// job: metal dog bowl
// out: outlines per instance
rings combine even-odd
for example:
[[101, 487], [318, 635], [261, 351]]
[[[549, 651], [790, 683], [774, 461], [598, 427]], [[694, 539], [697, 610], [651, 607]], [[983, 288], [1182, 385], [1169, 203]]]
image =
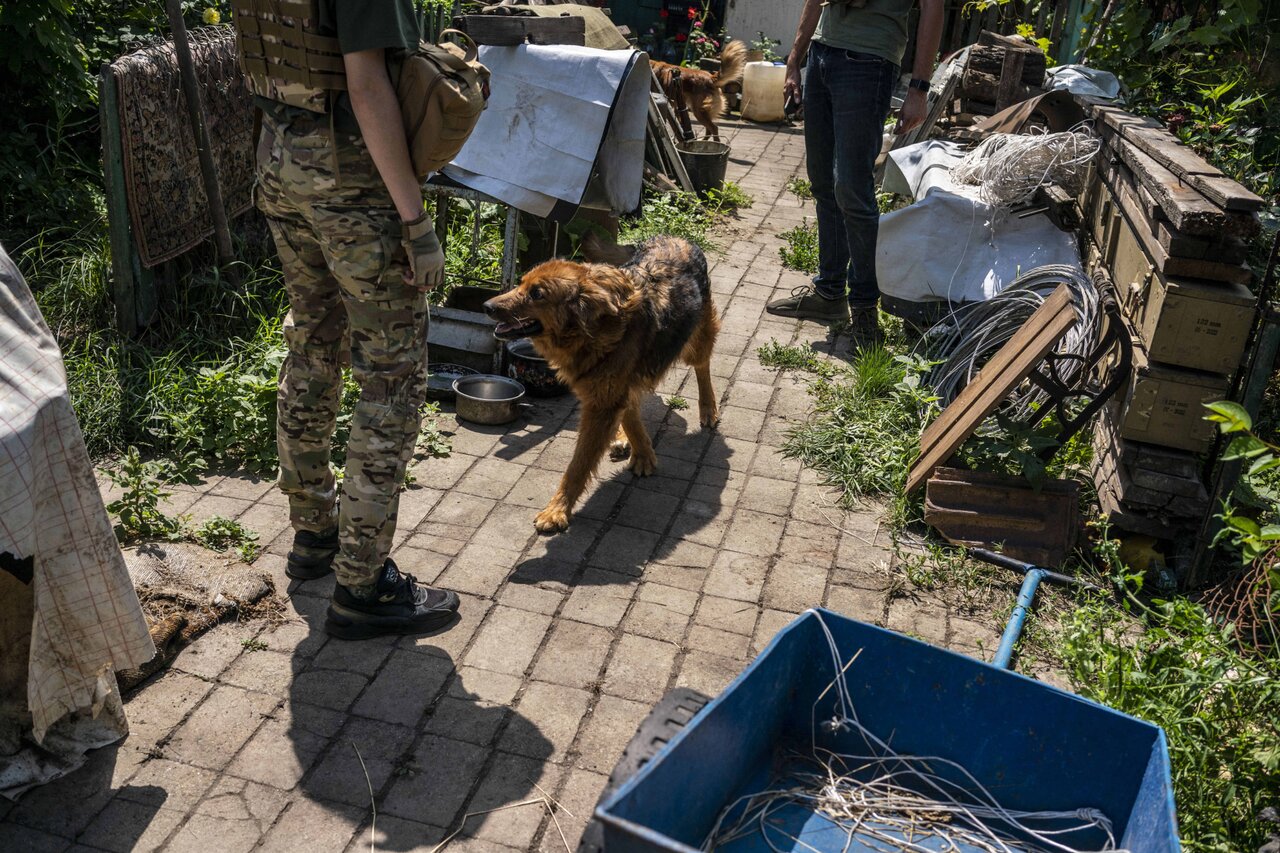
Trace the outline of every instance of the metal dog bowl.
[[452, 387], [456, 395], [456, 411], [459, 418], [470, 422], [487, 425], [496, 425], [508, 423], [516, 419], [519, 413], [519, 402], [525, 395], [525, 388], [517, 381], [498, 375], [479, 374], [455, 380]]
[[556, 371], [536, 352], [530, 339], [524, 338], [508, 342], [506, 347], [509, 358], [508, 375], [522, 384], [531, 396], [548, 397], [562, 395], [569, 389], [559, 381]]

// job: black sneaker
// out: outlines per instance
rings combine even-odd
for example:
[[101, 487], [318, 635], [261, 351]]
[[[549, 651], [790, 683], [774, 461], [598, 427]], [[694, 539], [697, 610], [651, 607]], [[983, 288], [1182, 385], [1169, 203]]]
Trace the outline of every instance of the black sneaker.
[[342, 639], [355, 640], [390, 634], [409, 634], [422, 633], [444, 626], [456, 618], [460, 600], [456, 593], [420, 585], [411, 575], [401, 573], [392, 559], [387, 559], [373, 596], [370, 600], [357, 599], [345, 586], [337, 585], [327, 612], [325, 631], [331, 635]]
[[300, 530], [295, 532], [293, 547], [287, 556], [286, 575], [295, 580], [304, 581], [320, 578], [332, 571], [332, 562], [339, 548], [338, 531], [336, 527], [322, 533]]
[[867, 307], [852, 307], [849, 327], [850, 341], [849, 354], [855, 356], [866, 350], [881, 346], [884, 342], [884, 337], [879, 325], [878, 310], [874, 305]]

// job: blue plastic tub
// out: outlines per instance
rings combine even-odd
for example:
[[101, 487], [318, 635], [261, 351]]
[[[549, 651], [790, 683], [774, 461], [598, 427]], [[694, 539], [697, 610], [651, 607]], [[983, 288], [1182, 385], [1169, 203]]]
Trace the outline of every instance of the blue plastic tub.
[[[958, 763], [994, 795], [1003, 808], [1030, 811], [1099, 809], [1110, 818], [1119, 847], [1138, 853], [1164, 853], [1179, 850], [1166, 739], [1160, 728], [1009, 671], [826, 611], [809, 611], [783, 630], [760, 656], [649, 763], [597, 809], [608, 853], [643, 851], [696, 851], [728, 803], [766, 788], [791, 750], [811, 751], [816, 730], [818, 746], [840, 752], [867, 754], [862, 736], [813, 725], [815, 700], [834, 681], [835, 669], [821, 622], [826, 621], [844, 663], [861, 649], [845, 678], [860, 723], [900, 755], [935, 756]], [[778, 849], [843, 851], [848, 837], [820, 815], [791, 805], [773, 819], [781, 831], [771, 836]], [[1063, 835], [1058, 841], [1075, 850], [1100, 850], [1105, 837], [1094, 831]], [[770, 850], [758, 833], [721, 848], [735, 852]], [[817, 705], [816, 720], [830, 719], [836, 706], [835, 691], [829, 691]], [[876, 849], [854, 842], [848, 850]]]

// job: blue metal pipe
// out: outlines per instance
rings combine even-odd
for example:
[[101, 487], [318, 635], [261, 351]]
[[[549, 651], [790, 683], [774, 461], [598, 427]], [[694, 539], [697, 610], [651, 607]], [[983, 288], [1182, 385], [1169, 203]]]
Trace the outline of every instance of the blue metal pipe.
[[1041, 568], [1031, 567], [1027, 571], [1014, 609], [1002, 635], [1000, 642], [992, 662], [997, 667], [1009, 669], [1014, 649], [1022, 631], [1032, 603], [1041, 580], [1046, 576], [1047, 572]]

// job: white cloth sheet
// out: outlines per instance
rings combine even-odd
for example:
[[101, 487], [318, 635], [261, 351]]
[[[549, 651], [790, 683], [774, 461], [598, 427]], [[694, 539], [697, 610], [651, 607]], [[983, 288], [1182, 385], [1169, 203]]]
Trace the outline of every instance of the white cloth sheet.
[[[58, 761], [75, 761], [75, 754], [126, 734], [113, 672], [150, 661], [155, 649], [103, 503], [70, 401], [60, 352], [17, 268], [0, 247], [0, 578], [5, 599], [0, 604], [7, 654], [0, 654], [6, 693], [0, 711], [0, 794], [20, 789], [22, 766], [42, 774], [49, 768], [48, 753], [57, 753]], [[97, 719], [105, 707], [100, 726], [81, 726], [74, 717]], [[44, 758], [22, 754], [43, 747]], [[29, 647], [25, 663], [18, 656]]]
[[453, 162], [443, 170], [448, 177], [533, 215], [546, 217], [561, 203], [575, 207], [581, 203], [590, 178], [599, 170], [611, 206], [617, 213], [633, 210], [639, 204], [643, 175], [643, 159], [650, 75], [647, 55], [633, 50], [603, 50], [574, 46], [521, 45], [512, 47], [482, 46], [479, 59], [491, 70], [491, 99], [474, 132]]
[[1080, 268], [1079, 250], [1073, 235], [1058, 229], [1043, 212], [1027, 215], [997, 209], [979, 200], [977, 186], [955, 184], [948, 173], [963, 156], [963, 148], [953, 143], [931, 140], [893, 151], [886, 166], [884, 189], [913, 197], [915, 203], [881, 217], [877, 248], [877, 276], [882, 294], [910, 303], [948, 302], [955, 304], [989, 299], [1006, 289], [1020, 274], [1045, 264], [1066, 264]]

